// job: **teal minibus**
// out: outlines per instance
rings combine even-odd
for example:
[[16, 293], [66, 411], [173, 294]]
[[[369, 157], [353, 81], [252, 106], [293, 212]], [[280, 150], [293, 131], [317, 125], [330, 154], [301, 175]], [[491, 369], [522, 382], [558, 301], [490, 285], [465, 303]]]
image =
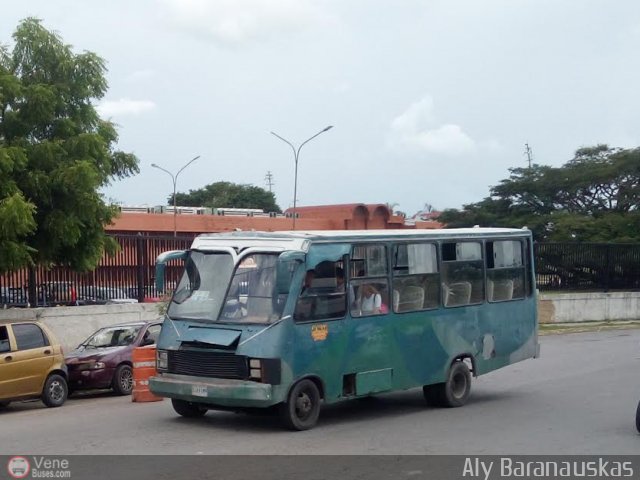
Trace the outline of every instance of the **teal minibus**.
[[472, 378], [539, 354], [536, 296], [531, 231], [522, 229], [470, 228], [466, 229], [260, 232], [238, 232], [199, 235], [188, 251], [170, 251], [159, 256], [156, 265], [156, 285], [162, 291], [166, 264], [184, 261], [184, 273], [173, 291], [157, 345], [157, 375], [150, 379], [151, 392], [171, 399], [175, 411], [184, 417], [199, 417], [210, 409], [245, 410], [268, 407], [278, 411], [286, 427], [296, 430], [311, 429], [318, 421], [321, 405], [382, 393], [421, 387], [427, 404], [449, 407], [463, 406], [469, 397]]

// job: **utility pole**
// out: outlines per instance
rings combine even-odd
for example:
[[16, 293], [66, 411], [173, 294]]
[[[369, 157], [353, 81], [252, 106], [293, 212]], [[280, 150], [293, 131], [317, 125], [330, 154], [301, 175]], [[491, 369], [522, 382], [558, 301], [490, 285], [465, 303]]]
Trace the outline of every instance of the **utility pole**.
[[533, 156], [531, 147], [530, 147], [528, 143], [525, 143], [525, 152], [524, 152], [527, 157], [528, 163], [528, 168], [531, 169]]
[[266, 184], [268, 185], [269, 191], [271, 194], [272, 190], [272, 186], [276, 184], [273, 183], [273, 174], [269, 171], [268, 171], [265, 177]]

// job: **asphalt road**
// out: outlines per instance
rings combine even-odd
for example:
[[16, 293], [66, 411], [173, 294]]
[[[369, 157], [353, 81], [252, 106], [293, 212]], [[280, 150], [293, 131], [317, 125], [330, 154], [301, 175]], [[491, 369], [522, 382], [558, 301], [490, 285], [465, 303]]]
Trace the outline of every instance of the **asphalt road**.
[[542, 337], [542, 358], [522, 362], [474, 380], [470, 402], [464, 408], [444, 409], [425, 407], [420, 390], [384, 395], [367, 400], [356, 400], [323, 409], [318, 427], [305, 433], [281, 430], [277, 418], [211, 411], [202, 419], [184, 419], [174, 414], [169, 401], [139, 404], [130, 402], [130, 398], [101, 393], [72, 398], [60, 409], [46, 409], [38, 402], [16, 403], [0, 414], [0, 454], [38, 454], [59, 455], [84, 454], [470, 454], [639, 454], [640, 435], [636, 432], [634, 422], [636, 405], [640, 399], [640, 329], [559, 335]]

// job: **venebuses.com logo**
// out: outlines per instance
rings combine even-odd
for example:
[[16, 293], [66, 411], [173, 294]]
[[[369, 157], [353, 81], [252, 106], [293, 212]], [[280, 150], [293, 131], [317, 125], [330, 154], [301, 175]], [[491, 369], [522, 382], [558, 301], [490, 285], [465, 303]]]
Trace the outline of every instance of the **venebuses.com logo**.
[[31, 467], [29, 461], [25, 457], [19, 456], [15, 456], [10, 458], [7, 465], [7, 470], [9, 474], [12, 478], [19, 479], [26, 478], [30, 471]]
[[68, 459], [64, 458], [54, 458], [43, 456], [30, 456], [29, 458], [22, 456], [12, 456], [7, 463], [7, 471], [10, 477], [14, 479], [35, 478], [47, 478], [66, 479], [71, 478], [70, 463]]

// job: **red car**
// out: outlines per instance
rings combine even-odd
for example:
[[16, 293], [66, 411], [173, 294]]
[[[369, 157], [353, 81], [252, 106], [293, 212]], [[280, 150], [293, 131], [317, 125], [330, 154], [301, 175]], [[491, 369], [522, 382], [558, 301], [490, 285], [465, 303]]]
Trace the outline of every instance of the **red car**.
[[132, 352], [135, 347], [155, 344], [161, 328], [162, 322], [138, 322], [111, 326], [100, 329], [64, 358], [68, 369], [68, 379], [69, 395], [73, 391], [83, 389], [104, 389], [111, 388], [116, 394], [127, 395], [131, 393], [133, 387]]

